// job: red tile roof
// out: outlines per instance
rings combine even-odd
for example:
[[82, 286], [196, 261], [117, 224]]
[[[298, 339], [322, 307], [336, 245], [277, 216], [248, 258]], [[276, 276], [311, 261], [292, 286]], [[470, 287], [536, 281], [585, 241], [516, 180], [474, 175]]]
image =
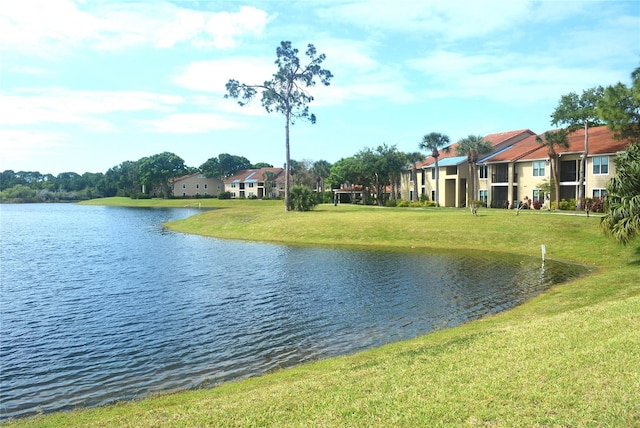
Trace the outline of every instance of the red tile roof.
[[[531, 136], [535, 136], [535, 133], [529, 129], [522, 129], [489, 134], [484, 137], [485, 140], [490, 142], [494, 148], [499, 149], [509, 144], [513, 144], [523, 139], [525, 139]], [[440, 150], [439, 160], [458, 156], [456, 149], [458, 145], [457, 142], [449, 146], [450, 151], [447, 154], [444, 150]], [[417, 164], [417, 168], [427, 167], [435, 163], [434, 158], [430, 156], [422, 162]]]
[[263, 174], [267, 172], [273, 172], [278, 177], [285, 172], [283, 168], [277, 168], [269, 167], [271, 168], [249, 169], [240, 171], [224, 180], [225, 183], [230, 183], [236, 181], [243, 182], [248, 179], [260, 181], [264, 181]]
[[[629, 141], [613, 139], [613, 132], [605, 126], [588, 129], [588, 154], [593, 155], [614, 154], [625, 151]], [[556, 150], [559, 154], [583, 153], [584, 149], [584, 129], [581, 129], [568, 135], [569, 145], [568, 149], [560, 148]], [[530, 160], [543, 159], [547, 158], [547, 151], [541, 145], [541, 150], [535, 151], [524, 155], [520, 157], [511, 157], [511, 159], [506, 159], [503, 161], [514, 160]], [[529, 138], [518, 144], [529, 143]], [[536, 141], [534, 136], [533, 141]], [[494, 158], [489, 161], [494, 161]]]

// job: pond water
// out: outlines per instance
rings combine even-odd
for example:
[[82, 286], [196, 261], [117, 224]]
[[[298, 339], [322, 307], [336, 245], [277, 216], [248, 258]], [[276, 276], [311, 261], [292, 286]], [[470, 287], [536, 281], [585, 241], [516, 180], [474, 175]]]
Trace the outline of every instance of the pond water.
[[162, 222], [198, 213], [192, 209], [143, 209], [56, 204], [0, 205], [0, 420], [60, 410], [101, 405], [121, 400], [140, 398], [155, 393], [213, 385], [312, 360], [351, 353], [419, 335], [506, 310], [557, 283], [584, 274], [584, 267], [548, 261], [542, 269], [540, 260], [483, 253], [459, 254], [436, 254], [299, 247], [222, 240], [176, 233], [162, 228]]

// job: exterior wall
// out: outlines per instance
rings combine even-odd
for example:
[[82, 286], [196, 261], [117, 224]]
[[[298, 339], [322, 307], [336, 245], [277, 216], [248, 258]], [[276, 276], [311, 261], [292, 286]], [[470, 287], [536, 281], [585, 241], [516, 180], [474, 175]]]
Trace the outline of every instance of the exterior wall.
[[196, 174], [179, 178], [173, 181], [172, 186], [173, 197], [184, 197], [207, 196], [216, 197], [224, 188], [222, 181], [214, 178], [208, 178], [202, 174]]
[[231, 193], [231, 198], [250, 198], [254, 196], [260, 199], [264, 197], [274, 198], [281, 197], [284, 193], [284, 180], [280, 179], [275, 181], [275, 187], [271, 184], [269, 184], [269, 188], [265, 188], [265, 183], [262, 181], [240, 182], [242, 181], [234, 182], [224, 182], [224, 190]]
[[[539, 159], [517, 163], [518, 173], [518, 188], [517, 201], [516, 196], [509, 202], [512, 203], [521, 201], [526, 197], [533, 200], [534, 196], [534, 193], [541, 193], [540, 186], [546, 179], [551, 184], [551, 165], [548, 159], [539, 158]], [[544, 165], [544, 175], [534, 176], [534, 162], [538, 162]], [[554, 195], [550, 196], [553, 200]]]
[[[596, 156], [591, 156], [587, 158], [587, 163], [586, 186], [585, 197], [589, 198], [602, 196], [603, 193], [606, 192], [606, 184], [615, 174], [615, 165], [614, 161], [615, 155], [598, 155]], [[607, 173], [602, 173], [601, 163], [601, 159], [606, 159], [608, 163]], [[596, 169], [600, 169], [600, 172], [594, 170], [594, 161], [597, 157], [600, 162], [596, 167]], [[594, 190], [596, 191], [594, 195]]]

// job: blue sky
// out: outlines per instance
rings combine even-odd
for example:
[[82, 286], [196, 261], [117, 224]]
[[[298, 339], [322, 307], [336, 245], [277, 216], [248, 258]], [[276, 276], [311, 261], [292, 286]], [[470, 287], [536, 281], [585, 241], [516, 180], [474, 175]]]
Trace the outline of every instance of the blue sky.
[[245, 156], [251, 161], [284, 165], [284, 117], [266, 113], [257, 100], [245, 109], [223, 97], [227, 80], [232, 77], [246, 83], [262, 83], [275, 73], [275, 51], [281, 40], [290, 40], [302, 53], [310, 42], [327, 57], [324, 66], [335, 75], [329, 87], [316, 86], [310, 109], [318, 118], [316, 125], [299, 121], [291, 130], [291, 158], [301, 160], [332, 162], [384, 143], [412, 153], [424, 134], [434, 131], [446, 133], [454, 141], [465, 136], [528, 128], [540, 134], [551, 127], [549, 118], [562, 94], [617, 82], [630, 83], [630, 72], [640, 65], [640, 1], [420, 1], [416, 0], [214, 1], [5, 0], [0, 2], [0, 168], [57, 174], [61, 172], [104, 172], [120, 163], [166, 151], [174, 152], [195, 168], [221, 153]]

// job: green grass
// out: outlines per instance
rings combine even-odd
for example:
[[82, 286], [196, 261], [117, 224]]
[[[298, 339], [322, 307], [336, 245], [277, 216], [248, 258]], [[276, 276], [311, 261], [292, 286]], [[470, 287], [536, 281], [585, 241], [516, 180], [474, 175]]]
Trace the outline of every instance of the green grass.
[[[162, 395], [139, 401], [15, 421], [16, 426], [343, 426], [467, 426], [472, 427], [551, 426], [640, 426], [640, 255], [634, 246], [621, 247], [603, 236], [598, 228], [598, 218], [531, 211], [481, 210], [477, 218], [465, 210], [360, 207], [348, 205], [323, 205], [308, 213], [285, 213], [281, 201], [227, 201], [205, 200], [213, 210], [166, 225], [176, 230], [225, 238], [326, 246], [344, 245], [405, 251], [476, 250], [512, 253], [540, 257], [540, 244], [546, 244], [548, 258], [586, 264], [593, 268], [592, 274], [555, 288], [508, 312], [457, 327], [353, 355], [324, 360], [209, 389]], [[92, 202], [121, 205], [125, 198]], [[168, 201], [178, 207], [186, 201]], [[154, 201], [150, 204], [164, 205], [164, 201]]]

